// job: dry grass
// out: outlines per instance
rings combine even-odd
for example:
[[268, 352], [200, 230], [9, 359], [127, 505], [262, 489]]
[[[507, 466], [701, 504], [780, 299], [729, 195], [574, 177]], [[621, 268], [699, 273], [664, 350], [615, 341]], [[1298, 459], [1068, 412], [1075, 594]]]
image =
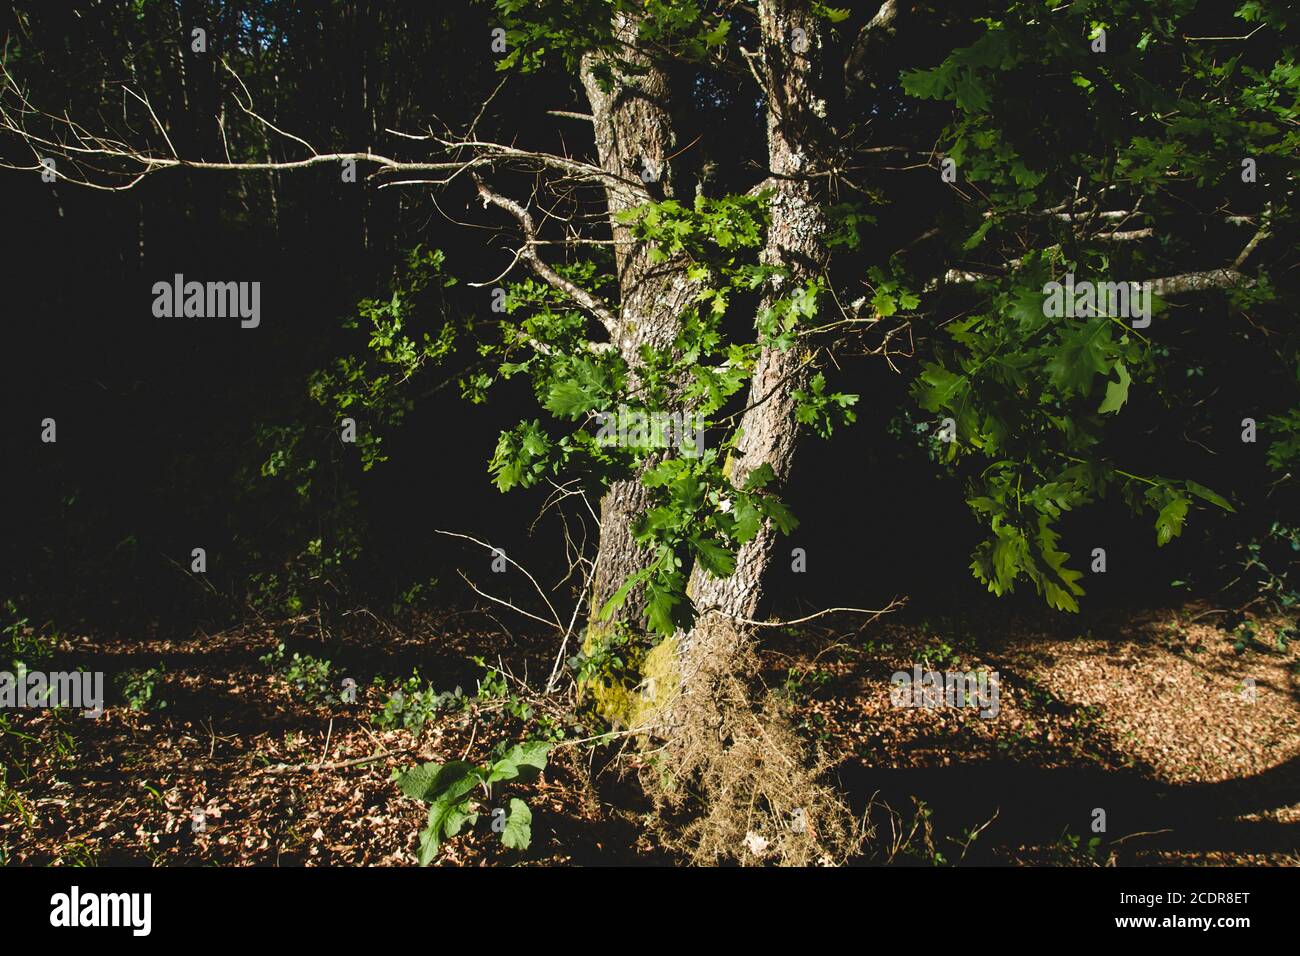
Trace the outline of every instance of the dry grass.
[[741, 635], [711, 633], [708, 665], [687, 679], [683, 693], [672, 709], [671, 743], [663, 745], [648, 762], [642, 778], [657, 807], [655, 827], [664, 846], [698, 864], [737, 863], [741, 865], [840, 865], [858, 854], [867, 835], [862, 821], [857, 821], [841, 795], [826, 782], [831, 761], [793, 730], [786, 703], [751, 676], [760, 672], [755, 652]]

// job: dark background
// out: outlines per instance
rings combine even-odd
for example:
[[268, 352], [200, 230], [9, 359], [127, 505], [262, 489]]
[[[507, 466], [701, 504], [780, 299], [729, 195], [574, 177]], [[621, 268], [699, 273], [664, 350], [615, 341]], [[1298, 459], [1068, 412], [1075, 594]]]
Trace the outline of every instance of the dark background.
[[[341, 327], [360, 297], [381, 294], [401, 254], [416, 243], [444, 250], [459, 285], [448, 293], [455, 313], [488, 313], [490, 291], [467, 286], [496, 276], [510, 259], [506, 245], [474, 224], [504, 224], [472, 201], [468, 186], [384, 188], [341, 182], [337, 167], [287, 173], [163, 172], [120, 194], [43, 183], [36, 172], [0, 171], [0, 200], [9, 239], [4, 257], [3, 492], [0, 519], [0, 594], [63, 626], [125, 631], [151, 621], [179, 629], [237, 620], [246, 610], [249, 576], [293, 559], [288, 541], [321, 517], [299, 514], [290, 488], [249, 489], [237, 476], [260, 463], [255, 424], [310, 424], [323, 456], [339, 452], [329, 418], [305, 396], [307, 376], [339, 355], [364, 351], [365, 334]], [[423, 157], [422, 146], [386, 135], [384, 127], [419, 131], [434, 117], [464, 127], [502, 78], [492, 68], [490, 10], [462, 3], [183, 3], [173, 5], [15, 3], [5, 21], [10, 61], [37, 104], [121, 129], [119, 80], [146, 90], [180, 152], [212, 160], [223, 153], [216, 117], [223, 114], [242, 154], [297, 158], [303, 148], [284, 137], [262, 144], [235, 104], [218, 56], [227, 55], [265, 116], [324, 151], [372, 147], [391, 156]], [[967, 563], [981, 530], [962, 502], [961, 485], [889, 423], [904, 413], [923, 419], [905, 392], [915, 366], [884, 374], [879, 358], [846, 359], [835, 383], [860, 395], [857, 426], [803, 445], [787, 497], [802, 523], [775, 563], [773, 593], [778, 610], [827, 605], [878, 606], [897, 593], [917, 604], [998, 613], [1039, 603], [1031, 590], [1001, 604], [972, 579]], [[1091, 547], [1107, 548], [1109, 573], [1085, 576], [1087, 607], [1176, 600], [1175, 579], [1191, 579], [1208, 596], [1229, 579], [1218, 567], [1292, 504], [1268, 495], [1263, 445], [1241, 446], [1239, 422], [1288, 383], [1248, 339], [1221, 334], [1229, 318], [1221, 301], [1183, 312], [1176, 347], [1219, 391], [1197, 420], [1174, 417], [1137, 388], [1117, 427], [1127, 467], [1194, 477], [1243, 505], [1237, 517], [1194, 510], [1186, 536], [1158, 550], [1149, 519], [1133, 519], [1117, 500], [1067, 520], [1062, 546], [1086, 569]], [[364, 550], [331, 603], [386, 606], [414, 582], [441, 582], [425, 599], [454, 604], [471, 598], [453, 568], [488, 569], [486, 554], [434, 534], [435, 527], [466, 532], [496, 543], [545, 579], [557, 578], [562, 559], [558, 526], [549, 521], [527, 534], [543, 492], [497, 493], [485, 470], [500, 429], [539, 413], [525, 387], [512, 384], [486, 405], [470, 405], [450, 386], [422, 400], [385, 445], [391, 460], [366, 473], [341, 453], [335, 478], [357, 489]], [[691, 112], [684, 139], [703, 138], [683, 163], [716, 161], [718, 190], [752, 185], [763, 134], [738, 78], [708, 82], [685, 70], [678, 79]], [[559, 70], [507, 82], [483, 120], [484, 136], [590, 156], [590, 132], [582, 124], [545, 115], [545, 109], [587, 110], [576, 81]], [[261, 281], [261, 327], [245, 331], [236, 319], [154, 318], [152, 284], [179, 272], [188, 279]], [[930, 171], [888, 179], [891, 200], [862, 258], [893, 248], [915, 221]], [[177, 21], [208, 23], [208, 54], [192, 54]], [[208, 589], [185, 573], [196, 545], [208, 551]], [[891, 88], [879, 112], [920, 110]], [[419, 395], [456, 370], [454, 361], [412, 387]], [[790, 574], [788, 551], [807, 549], [808, 573]], [[8, 162], [31, 162], [19, 143], [3, 142], [0, 153]], [[57, 419], [58, 444], [41, 444], [40, 421]], [[928, 40], [902, 37], [899, 60]]]

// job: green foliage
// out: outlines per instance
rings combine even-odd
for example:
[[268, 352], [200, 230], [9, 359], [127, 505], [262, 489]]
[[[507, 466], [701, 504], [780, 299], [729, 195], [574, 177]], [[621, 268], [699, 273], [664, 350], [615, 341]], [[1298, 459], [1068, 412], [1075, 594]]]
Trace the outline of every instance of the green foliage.
[[[728, 477], [726, 461], [738, 435], [727, 432], [719, 413], [746, 387], [762, 346], [791, 348], [819, 312], [825, 289], [821, 279], [787, 286], [787, 295], [772, 298], [755, 318], [755, 342], [727, 342], [722, 328], [737, 304], [786, 274], [756, 261], [766, 228], [769, 191], [752, 195], [697, 196], [691, 205], [672, 199], [644, 204], [620, 213], [619, 220], [650, 247], [653, 260], [681, 270], [697, 289], [693, 303], [679, 316], [678, 333], [669, 347], [641, 349], [634, 390], [626, 360], [613, 349], [591, 350], [585, 319], [551, 287], [529, 280], [510, 284], [499, 342], [483, 342], [479, 353], [498, 362], [497, 379], [527, 373], [540, 407], [569, 429], [558, 434], [535, 417], [502, 432], [488, 468], [500, 491], [531, 487], [548, 478], [577, 474], [601, 484], [639, 472], [654, 501], [634, 525], [634, 537], [653, 555], [649, 565], [622, 585], [597, 613], [598, 620], [610, 621], [636, 587], [644, 590], [645, 625], [663, 636], [689, 624], [695, 611], [684, 591], [692, 561], [714, 576], [726, 576], [734, 570], [736, 547], [753, 538], [766, 519], [788, 534], [798, 523], [772, 488], [772, 469], [759, 469], [738, 489]], [[708, 434], [724, 434], [718, 446], [691, 457], [649, 437], [617, 444], [604, 439], [600, 426], [622, 415], [652, 418], [657, 409], [690, 409]], [[825, 375], [818, 373], [799, 394], [800, 420], [822, 434], [853, 421], [856, 396], [829, 391]], [[566, 277], [590, 286], [598, 275], [597, 259], [568, 264]]]
[[[915, 107], [940, 106], [941, 149], [981, 197], [953, 215], [954, 254], [1002, 262], [1001, 275], [974, 288], [980, 301], [929, 337], [913, 394], [921, 410], [955, 422], [957, 442], [927, 442], [927, 451], [966, 477], [966, 500], [989, 534], [972, 555], [972, 572], [998, 595], [1027, 579], [1053, 608], [1077, 610], [1081, 578], [1061, 544], [1061, 517], [1114, 494], [1151, 519], [1161, 547], [1181, 534], [1200, 504], [1232, 511], [1228, 498], [1189, 478], [1146, 474], [1113, 447], [1114, 422], [1140, 402], [1171, 401], [1166, 345], [1114, 315], [1050, 318], [1043, 308], [1043, 284], [1068, 272], [1099, 281], [1119, 272], [1136, 277], [1157, 276], [1175, 245], [1109, 245], [1066, 215], [1044, 215], [1064, 198], [1120, 189], [1139, 217], [1174, 213], [1185, 200], [1173, 187], [1199, 188], [1234, 169], [1243, 153], [1274, 162], [1274, 176], [1293, 168], [1300, 136], [1290, 120], [1300, 99], [1300, 72], [1289, 49], [1269, 64], [1185, 41], [1191, 5], [1179, 0], [1054, 4], [1009, 0], [1001, 9], [971, 20], [971, 41], [929, 68], [904, 71], [899, 81]], [[763, 348], [793, 349], [807, 342], [836, 290], [830, 268], [800, 282], [760, 260], [771, 192], [652, 201], [619, 213], [618, 222], [649, 248], [654, 265], [681, 274], [694, 287], [672, 342], [628, 357], [592, 337], [592, 320], [562, 291], [534, 277], [508, 283], [503, 317], [448, 321], [441, 253], [415, 249], [385, 295], [359, 303], [357, 322], [367, 325], [367, 346], [313, 377], [311, 395], [335, 427], [345, 412], [357, 415], [360, 469], [382, 462], [382, 429], [399, 426], [411, 406], [403, 385], [460, 349], [476, 359], [456, 376], [463, 396], [476, 403], [515, 378], [526, 379], [538, 408], [501, 432], [486, 469], [502, 493], [576, 477], [591, 491], [639, 473], [653, 500], [632, 531], [652, 560], [596, 612], [607, 622], [637, 593], [648, 629], [663, 635], [689, 625], [695, 613], [685, 588], [693, 565], [716, 577], [732, 573], [737, 551], [766, 521], [787, 534], [797, 523], [761, 468], [737, 488], [729, 473], [737, 406]], [[507, 34], [500, 69], [530, 72], [556, 61], [572, 72], [586, 56], [603, 87], [634, 81], [645, 68], [628, 62], [610, 24], [625, 13], [651, 60], [706, 64], [721, 58], [732, 26], [732, 6], [680, 0], [494, 0], [492, 8]], [[859, 201], [829, 204], [827, 250], [851, 258], [875, 318], [921, 322], [937, 309], [927, 275], [911, 275], [897, 256], [865, 261], [880, 195], [866, 185]], [[357, 558], [355, 530], [344, 521], [317, 521], [295, 567], [270, 576], [264, 586], [298, 612]], [[263, 477], [285, 483], [317, 512], [332, 517], [335, 461], [304, 435], [285, 430], [268, 435]], [[712, 447], [696, 459], [649, 441], [602, 439], [609, 416], [669, 410], [699, 412]], [[857, 401], [814, 367], [795, 394], [798, 423], [825, 437], [855, 421]], [[573, 246], [555, 267], [567, 281], [613, 300], [614, 256]], [[1300, 419], [1288, 413], [1266, 419], [1270, 463], [1281, 470], [1300, 450]], [[1266, 306], [1278, 293], [1266, 275], [1226, 296], [1234, 310]], [[1236, 13], [1243, 22], [1282, 23], [1271, 4], [1244, 3]], [[1102, 58], [1085, 41], [1103, 25], [1118, 43]], [[818, 2], [812, 12], [834, 24], [849, 12]], [[612, 664], [579, 655], [581, 672]], [[1278, 226], [1294, 221], [1291, 209], [1271, 211]], [[1072, 137], [1059, 137], [1059, 117], [1072, 117]], [[1029, 226], [1045, 235], [1026, 251]]]
[[618, 13], [635, 19], [638, 40], [661, 56], [693, 61], [706, 59], [726, 42], [732, 24], [713, 8], [713, 4], [691, 0], [508, 0], [492, 0], [497, 16], [506, 28], [507, 52], [497, 63], [498, 70], [536, 71], [549, 61], [558, 60], [572, 73], [586, 53], [598, 54], [596, 74], [602, 85], [611, 86], [617, 74], [639, 72], [622, 55], [623, 49], [610, 26]]
[[389, 695], [380, 712], [371, 718], [372, 722], [382, 729], [404, 728], [418, 731], [428, 722], [443, 713], [466, 709], [468, 701], [459, 685], [450, 691], [436, 692], [428, 682], [420, 678], [417, 671], [411, 676]]
[[792, 704], [800, 704], [809, 700], [830, 682], [832, 676], [830, 672], [815, 668], [789, 667], [780, 693]]
[[[1195, 481], [1125, 472], [1107, 452], [1111, 424], [1142, 389], [1144, 402], [1179, 403], [1168, 382], [1173, 351], [1158, 342], [1159, 324], [1144, 334], [1112, 315], [1046, 318], [1043, 284], [1068, 272], [1097, 282], [1120, 273], [1135, 278], [1165, 274], [1164, 256], [1182, 250], [1181, 240], [1114, 246], [1067, 214], [1054, 219], [1033, 213], [1070, 195], [1096, 196], [1107, 189], [1116, 205], [1172, 220], [1200, 188], [1217, 197], [1246, 155], [1271, 168], [1273, 176], [1294, 176], [1300, 133], [1290, 121], [1300, 101], [1300, 76], [1291, 47], [1284, 45], [1273, 63], [1210, 43], [1188, 43], [1193, 4], [1176, 1], [1056, 4], [1048, 17], [1036, 4], [1014, 1], [985, 21], [975, 41], [951, 52], [935, 67], [904, 71], [902, 88], [914, 98], [953, 104], [939, 148], [987, 201], [970, 207], [960, 252], [979, 250], [983, 261], [1005, 255], [1006, 275], [977, 287], [982, 301], [972, 313], [944, 327], [948, 339], [923, 366], [912, 393], [923, 409], [955, 420], [958, 441], [939, 447], [939, 456], [968, 474], [967, 503], [990, 531], [973, 556], [972, 570], [995, 594], [1010, 591], [1017, 579], [1028, 578], [1053, 607], [1076, 610], [1081, 574], [1069, 568], [1055, 529], [1062, 513], [1091, 504], [1113, 490], [1135, 511], [1153, 516], [1157, 544], [1163, 546], [1182, 533], [1196, 502], [1234, 511], [1226, 497]], [[1280, 471], [1297, 458], [1299, 417], [1289, 412], [1267, 419], [1261, 430], [1273, 435], [1267, 461]], [[1232, 308], [1246, 313], [1270, 304], [1279, 295], [1266, 272], [1248, 286], [1230, 289], [1225, 297]], [[1283, 28], [1281, 5], [1246, 2], [1235, 11], [1240, 20]], [[1260, 221], [1295, 221], [1289, 200], [1275, 192]], [[1048, 234], [1047, 244], [1025, 254], [1023, 231], [1030, 224]], [[1105, 27], [1111, 48], [1098, 55], [1087, 41]], [[1061, 116], [1072, 117], [1069, 137], [1048, 133]], [[1204, 374], [1204, 368], [1188, 366], [1188, 378]]]
[[1294, 471], [1300, 466], [1300, 407], [1295, 407], [1282, 414], [1270, 417], [1261, 429], [1272, 438], [1266, 456], [1267, 465], [1276, 472]]
[[908, 312], [916, 309], [920, 303], [920, 295], [908, 287], [906, 277], [896, 272], [887, 273], [879, 267], [874, 266], [867, 270], [873, 290], [871, 304], [877, 315], [882, 318], [887, 318], [901, 311]]
[[858, 401], [858, 396], [840, 393], [827, 394], [825, 374], [818, 371], [811, 379], [808, 390], [796, 390], [793, 395], [797, 403], [796, 416], [800, 423], [811, 427], [824, 438], [829, 438], [836, 424], [847, 425], [855, 422], [856, 416], [851, 407]]
[[356, 446], [363, 471], [385, 460], [380, 427], [398, 427], [414, 403], [401, 387], [428, 365], [439, 363], [455, 347], [456, 325], [445, 320], [434, 330], [413, 331], [411, 327], [422, 319], [446, 319], [444, 291], [455, 284], [455, 278], [444, 273], [445, 257], [441, 250], [431, 250], [418, 245], [409, 251], [386, 297], [361, 299], [357, 306], [357, 315], [344, 320], [345, 329], [367, 329], [366, 351], [336, 359], [332, 368], [317, 371], [309, 381], [308, 394], [315, 403], [333, 413], [336, 430], [344, 417], [354, 417], [358, 423]]
[[1051, 315], [1043, 303], [1056, 261], [1030, 253], [1014, 276], [989, 286], [982, 309], [945, 327], [950, 343], [935, 349], [935, 359], [924, 363], [912, 393], [922, 409], [953, 420], [957, 437], [944, 448], [944, 459], [955, 464], [980, 457], [987, 463], [968, 478], [967, 503], [989, 529], [990, 537], [975, 549], [971, 570], [996, 595], [1011, 591], [1019, 578], [1027, 578], [1054, 609], [1077, 611], [1082, 573], [1067, 566], [1069, 556], [1058, 547], [1060, 515], [1092, 503], [1114, 488], [1134, 511], [1154, 513], [1156, 543], [1163, 546], [1181, 533], [1194, 497], [1229, 512], [1233, 506], [1219, 494], [1194, 481], [1133, 474], [1105, 460], [1105, 420], [1122, 412], [1134, 382], [1152, 382], [1156, 376], [1151, 341], [1114, 316], [1103, 314], [1073, 318]]
[[501, 833], [502, 844], [508, 848], [522, 851], [527, 849], [531, 843], [532, 827], [532, 814], [526, 803], [518, 798], [511, 798], [509, 805], [510, 810]]
[[0, 668], [14, 674], [22, 667], [30, 670], [39, 670], [53, 658], [58, 642], [57, 635], [45, 634], [30, 626], [28, 618], [20, 615], [18, 605], [11, 599], [6, 599], [3, 605], [0, 633]]
[[484, 668], [484, 673], [478, 682], [476, 697], [480, 702], [491, 701], [500, 703], [504, 712], [524, 722], [532, 721], [534, 714], [533, 708], [523, 699], [511, 691], [506, 672], [498, 667], [488, 664], [483, 657], [475, 655], [470, 658], [478, 665]]
[[[480, 789], [485, 800], [492, 800], [494, 784], [505, 781], [531, 782], [545, 767], [550, 743], [530, 741], [509, 747], [499, 746], [493, 759], [482, 766], [459, 760], [444, 763], [428, 762], [404, 771], [394, 771], [392, 778], [405, 796], [429, 804], [427, 823], [420, 835], [419, 863], [427, 866], [437, 855], [444, 841], [459, 834], [466, 825], [476, 825], [482, 806], [471, 797], [476, 788]], [[532, 813], [522, 799], [512, 798], [509, 803], [510, 811], [500, 832], [503, 845], [516, 850], [526, 849], [531, 841]]]
[[271, 669], [277, 678], [289, 685], [308, 703], [333, 703], [341, 699], [334, 689], [331, 662], [310, 655], [294, 652], [291, 657], [286, 654], [286, 645], [281, 641], [275, 649], [259, 658], [261, 663]]
[[[751, 195], [730, 195], [715, 199], [697, 195], [692, 206], [686, 206], [674, 199], [638, 206], [617, 215], [620, 222], [633, 228], [634, 235], [653, 244], [652, 261], [661, 263], [681, 254], [687, 255], [693, 263], [704, 265], [715, 261], [724, 269], [734, 269], [738, 261], [735, 254], [746, 249], [756, 249], [761, 246], [771, 190], [763, 190]], [[744, 278], [751, 281], [753, 272], [745, 271]]]
[[879, 218], [868, 212], [862, 203], [845, 203], [833, 204], [827, 208], [828, 232], [825, 244], [830, 249], [858, 250], [862, 246], [861, 235], [862, 227], [876, 224]]
[[75, 765], [78, 754], [76, 740], [69, 731], [70, 724], [83, 718], [66, 709], [51, 709], [45, 718], [48, 722], [39, 734], [28, 733], [21, 729], [22, 725], [13, 714], [0, 714], [0, 769], [0, 809], [7, 800], [14, 802], [15, 809], [26, 806], [18, 795], [10, 790], [6, 796], [6, 787], [10, 784], [9, 773], [14, 772], [26, 778], [44, 767], [67, 768]]
[[[360, 300], [356, 314], [343, 319], [344, 330], [359, 333], [356, 353], [342, 355], [308, 377], [305, 399], [311, 404], [300, 423], [260, 422], [253, 433], [260, 460], [256, 467], [243, 466], [237, 476], [245, 506], [274, 512], [277, 539], [260, 528], [256, 536], [236, 531], [254, 561], [266, 564], [250, 575], [250, 603], [259, 610], [295, 614], [326, 604], [346, 591], [348, 574], [361, 556], [364, 530], [357, 488], [363, 474], [388, 459], [383, 447], [384, 432], [399, 428], [414, 405], [408, 383], [425, 369], [440, 364], [456, 346], [457, 328], [449, 319], [445, 293], [457, 281], [444, 273], [444, 253], [417, 245], [404, 256], [384, 296]], [[355, 443], [342, 441], [344, 418], [355, 422]]]
[[637, 649], [627, 628], [616, 621], [613, 626], [602, 630], [594, 639], [590, 638], [581, 650], [566, 661], [573, 671], [576, 682], [580, 687], [594, 681], [615, 679], [621, 684], [623, 677], [636, 674], [637, 669], [630, 664]]
[[166, 670], [163, 664], [147, 669], [129, 671], [119, 677], [119, 687], [123, 698], [131, 710], [144, 712], [164, 710], [169, 704], [158, 695], [158, 685], [162, 680]]
[[1052, 848], [1062, 864], [1101, 866], [1102, 837], [1093, 836], [1084, 841], [1082, 836], [1064, 831]]
[[1251, 600], [1261, 599], [1265, 608], [1300, 621], [1300, 525], [1274, 520], [1265, 532], [1238, 545], [1233, 580], [1228, 584], [1246, 583]]

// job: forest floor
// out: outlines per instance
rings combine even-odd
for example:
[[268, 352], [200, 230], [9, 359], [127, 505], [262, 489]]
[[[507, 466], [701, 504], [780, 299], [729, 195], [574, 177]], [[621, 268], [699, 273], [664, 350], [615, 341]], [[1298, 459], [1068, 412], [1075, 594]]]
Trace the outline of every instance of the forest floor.
[[[1077, 618], [1068, 634], [1055, 619], [959, 621], [906, 612], [866, 626], [769, 633], [762, 656], [765, 683], [784, 700], [796, 730], [830, 759], [832, 780], [874, 832], [861, 861], [904, 864], [1181, 864], [1300, 865], [1300, 646], [1282, 641], [1264, 621], [1250, 642], [1216, 628], [1205, 607]], [[64, 639], [61, 650], [94, 671], [149, 673], [134, 686], [139, 710], [113, 698], [103, 718], [87, 720], [65, 709], [16, 713], [0, 725], [0, 863], [77, 865], [410, 865], [428, 808], [400, 794], [390, 774], [424, 761], [490, 761], [495, 746], [541, 727], [557, 736], [583, 733], [526, 706], [524, 687], [543, 684], [556, 652], [551, 638], [512, 633], [485, 614], [410, 615], [400, 626], [362, 615], [326, 642], [309, 619], [186, 638]], [[484, 799], [480, 821], [444, 844], [436, 862], [447, 865], [666, 864], [633, 771], [637, 756], [568, 740], [555, 746], [541, 778], [513, 789], [532, 807], [532, 844], [525, 850], [506, 849], [487, 821], [505, 792]], [[998, 673], [997, 716], [985, 720], [977, 707], [893, 706], [890, 677], [919, 663], [935, 670]], [[438, 691], [461, 686], [465, 693], [416, 729], [375, 724], [397, 682], [415, 669]], [[509, 674], [504, 690], [479, 692], [477, 654]], [[357, 682], [355, 701], [310, 699], [351, 674]], [[331, 662], [328, 674], [307, 660], [290, 671], [293, 651]], [[283, 641], [290, 652], [278, 665], [260, 660]]]

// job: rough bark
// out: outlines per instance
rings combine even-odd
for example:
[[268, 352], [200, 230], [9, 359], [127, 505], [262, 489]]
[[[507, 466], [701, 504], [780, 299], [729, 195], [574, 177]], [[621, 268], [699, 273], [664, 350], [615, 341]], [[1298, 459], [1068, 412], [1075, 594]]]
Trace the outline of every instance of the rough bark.
[[[767, 289], [765, 306], [819, 273], [824, 265], [826, 220], [810, 142], [823, 134], [825, 105], [818, 95], [822, 41], [819, 23], [804, 0], [766, 0], [760, 7], [762, 71], [766, 93], [771, 223], [761, 261], [788, 269], [789, 277]], [[605, 170], [635, 183], [647, 167], [662, 174], [656, 186], [666, 198], [675, 187], [665, 161], [673, 147], [673, 126], [668, 107], [668, 77], [645, 59], [638, 63], [638, 75], [604, 92], [595, 81], [593, 59], [583, 63], [583, 82], [592, 108], [599, 161]], [[679, 264], [650, 265], [648, 248], [628, 242], [630, 234], [611, 217], [651, 197], [633, 187], [612, 186], [607, 190], [621, 295], [620, 325], [615, 342], [631, 365], [642, 342], [666, 348], [676, 333], [679, 316], [689, 304], [693, 293]], [[679, 634], [675, 643], [680, 679], [728, 665], [739, 648], [736, 630], [715, 623], [754, 617], [763, 595], [763, 577], [773, 558], [776, 530], [768, 525], [739, 550], [735, 574], [716, 580], [697, 568], [691, 578], [690, 593], [702, 617], [690, 634]], [[765, 347], [758, 360], [740, 427], [743, 433], [730, 463], [731, 480], [739, 486], [751, 470], [768, 462], [780, 483], [790, 476], [798, 430], [794, 393], [806, 382], [810, 353], [798, 343], [787, 349]], [[650, 494], [636, 476], [612, 484], [601, 503], [602, 533], [590, 606], [593, 613], [633, 574], [647, 566], [651, 555], [632, 540], [632, 522], [650, 506]], [[624, 620], [635, 620], [643, 610], [641, 596], [634, 591], [619, 613]], [[634, 51], [635, 27], [626, 22], [622, 38]]]
[[[818, 96], [821, 39], [818, 22], [801, 0], [765, 0], [760, 7], [764, 75], [768, 98], [768, 161], [775, 193], [771, 201], [771, 222], [762, 260], [789, 269], [790, 279], [775, 284], [767, 293], [765, 305], [818, 274], [824, 265], [827, 223], [809, 145], [824, 126], [824, 103]], [[696, 626], [680, 640], [683, 677], [724, 668], [744, 639], [745, 627], [736, 625], [737, 619], [753, 619], [764, 596], [763, 579], [775, 552], [776, 530], [767, 522], [756, 536], [739, 549], [735, 573], [724, 579], [713, 578], [697, 566], [691, 580], [691, 594], [699, 614]], [[810, 354], [797, 343], [788, 349], [765, 347], [758, 360], [740, 427], [743, 433], [731, 462], [730, 479], [738, 487], [752, 470], [765, 462], [772, 467], [779, 485], [788, 480], [794, 459], [798, 426], [794, 393], [806, 382]]]
[[[644, 344], [663, 350], [675, 340], [679, 317], [691, 301], [691, 288], [680, 265], [671, 262], [655, 265], [650, 262], [650, 249], [643, 243], [632, 243], [629, 229], [617, 221], [617, 214], [660, 195], [671, 197], [675, 188], [667, 160], [676, 143], [669, 103], [669, 76], [637, 49], [636, 21], [621, 16], [614, 29], [623, 46], [622, 57], [637, 68], [635, 73], [618, 73], [612, 89], [602, 90], [595, 74], [599, 54], [589, 54], [582, 63], [582, 81], [591, 106], [598, 158], [602, 168], [626, 181], [629, 185], [610, 184], [606, 191], [619, 285], [620, 305], [614, 343], [631, 367], [634, 385], [638, 352]], [[593, 615], [632, 574], [649, 565], [650, 552], [636, 544], [632, 536], [633, 520], [649, 508], [649, 492], [636, 476], [612, 483], [601, 502], [601, 537], [589, 605]], [[620, 617], [635, 621], [642, 612], [642, 593], [633, 591], [620, 610]], [[647, 170], [651, 173], [646, 188], [639, 187]]]

